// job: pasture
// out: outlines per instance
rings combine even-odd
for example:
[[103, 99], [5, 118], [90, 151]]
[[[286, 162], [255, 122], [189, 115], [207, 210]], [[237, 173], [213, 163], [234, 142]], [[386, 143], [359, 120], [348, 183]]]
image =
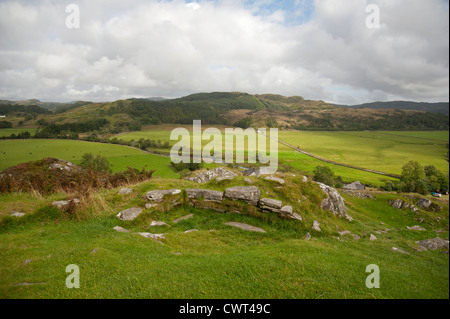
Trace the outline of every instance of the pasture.
[[98, 154], [107, 158], [111, 164], [114, 172], [126, 170], [128, 166], [140, 169], [144, 167], [155, 170], [154, 176], [170, 178], [175, 178], [179, 175], [170, 168], [170, 158], [154, 155], [131, 147], [118, 145], [79, 141], [67, 140], [50, 140], [29, 139], [27, 140], [0, 140], [0, 170], [25, 162], [39, 160], [46, 157], [52, 157], [66, 160], [74, 163], [79, 164], [84, 153]]

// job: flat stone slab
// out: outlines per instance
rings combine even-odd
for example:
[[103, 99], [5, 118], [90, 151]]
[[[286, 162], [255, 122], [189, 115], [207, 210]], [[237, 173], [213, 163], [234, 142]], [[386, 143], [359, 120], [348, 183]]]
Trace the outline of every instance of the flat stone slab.
[[124, 228], [119, 226], [116, 226], [112, 228], [118, 232], [124, 233], [128, 233], [130, 231]]
[[117, 214], [117, 218], [124, 221], [127, 220], [133, 220], [139, 216], [143, 210], [142, 208], [138, 208], [134, 207], [122, 211]]
[[173, 223], [177, 223], [184, 220], [191, 218], [195, 215], [192, 214], [187, 214], [189, 215], [186, 215], [177, 219], [174, 220]]
[[226, 225], [239, 228], [245, 230], [249, 231], [265, 233], [266, 231], [261, 228], [250, 225], [244, 223], [234, 222], [228, 222], [224, 224]]

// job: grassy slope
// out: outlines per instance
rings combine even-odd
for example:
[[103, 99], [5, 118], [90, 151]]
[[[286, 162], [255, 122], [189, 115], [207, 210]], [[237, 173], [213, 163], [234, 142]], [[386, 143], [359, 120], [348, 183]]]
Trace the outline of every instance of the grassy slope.
[[[415, 246], [415, 240], [437, 237], [433, 230], [446, 230], [438, 235], [448, 239], [448, 206], [439, 214], [421, 212], [418, 216], [391, 208], [387, 199], [398, 198], [396, 194], [379, 194], [375, 199], [365, 200], [345, 195], [349, 213], [356, 221], [350, 223], [316, 210], [308, 211], [306, 205], [301, 212], [306, 222], [286, 221], [270, 215], [262, 218], [233, 214], [222, 214], [185, 207], [165, 212], [147, 210], [134, 222], [120, 222], [115, 217], [118, 211], [127, 207], [143, 205], [142, 195], [149, 189], [199, 186], [189, 181], [157, 179], [133, 186], [134, 193], [126, 196], [117, 196], [117, 190], [101, 191], [90, 200], [86, 215], [79, 221], [65, 219], [57, 211], [45, 209], [21, 220], [6, 218], [7, 223], [0, 227], [0, 298], [449, 298], [449, 269], [448, 256], [439, 252], [415, 252], [408, 244]], [[287, 177], [288, 184], [281, 189], [273, 189], [279, 199], [291, 195], [293, 206], [296, 198], [313, 191], [311, 184], [299, 184], [294, 177]], [[66, 289], [65, 284], [66, 275], [65, 267], [70, 264], [78, 264], [81, 274], [81, 289]], [[380, 266], [381, 289], [367, 289], [365, 267], [371, 263]], [[117, 233], [111, 228], [118, 225], [137, 232], [166, 233], [164, 245], [132, 233]], [[265, 234], [247, 232], [224, 225], [228, 221], [240, 221], [264, 228]], [[29, 195], [1, 195], [2, 211], [4, 202], [34, 202], [33, 196]], [[337, 241], [337, 228], [349, 230], [363, 237], [357, 242], [347, 235]], [[416, 217], [424, 217], [426, 232], [408, 231], [405, 227], [417, 224]], [[235, 181], [227, 181], [219, 185], [211, 181], [206, 187], [220, 189], [237, 184], [242, 178]], [[162, 220], [173, 226], [145, 229], [151, 220]], [[255, 184], [261, 187], [265, 195], [273, 188], [266, 182], [253, 178]], [[46, 203], [65, 194], [59, 194], [47, 199], [38, 198], [36, 209], [44, 207]], [[322, 234], [310, 230], [313, 219], [321, 221]], [[171, 220], [194, 212], [194, 218], [175, 224]], [[377, 235], [378, 241], [368, 241], [369, 234], [389, 228], [389, 232]], [[317, 239], [309, 241], [302, 240], [308, 230]], [[405, 255], [392, 251], [393, 245], [410, 253]], [[30, 286], [15, 285], [24, 282], [45, 284]], [[194, 228], [200, 230], [189, 234], [183, 231]], [[435, 215], [444, 216], [439, 222], [434, 221]], [[300, 191], [291, 193], [297, 184]], [[27, 259], [31, 259], [31, 263], [23, 263]]]

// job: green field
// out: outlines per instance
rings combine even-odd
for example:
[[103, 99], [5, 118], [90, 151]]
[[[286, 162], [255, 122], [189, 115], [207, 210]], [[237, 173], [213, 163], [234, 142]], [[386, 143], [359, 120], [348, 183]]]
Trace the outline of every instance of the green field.
[[45, 157], [53, 157], [70, 161], [76, 164], [80, 163], [83, 154], [86, 153], [98, 154], [104, 156], [110, 161], [114, 172], [126, 170], [128, 166], [140, 169], [144, 167], [149, 170], [155, 170], [154, 176], [162, 176], [168, 178], [175, 178], [179, 175], [170, 168], [170, 158], [155, 155], [130, 147], [118, 145], [68, 140], [42, 140], [30, 139], [28, 140], [0, 140], [0, 170], [25, 162], [30, 161], [39, 160]]
[[[422, 132], [371, 132], [367, 131], [359, 132], [324, 132], [302, 131], [278, 131], [279, 139], [299, 148], [319, 156], [336, 162], [379, 171], [399, 175], [404, 164], [410, 160], [417, 160], [423, 165], [433, 165], [444, 172], [449, 172], [448, 163], [444, 157], [447, 151], [446, 144], [448, 140], [448, 131]], [[309, 174], [319, 165], [330, 166], [335, 173], [342, 176], [347, 181], [359, 180], [364, 183], [378, 186], [383, 184], [385, 180], [391, 180], [393, 178], [326, 163], [299, 153], [279, 143], [279, 161]], [[146, 131], [123, 133], [115, 137], [129, 141], [133, 140], [137, 141], [141, 138], [169, 142], [172, 146], [176, 141], [170, 141], [170, 131], [177, 126], [166, 125], [159, 128], [157, 126], [149, 127]], [[181, 126], [191, 131], [193, 126]], [[209, 141], [202, 141], [204, 147]]]

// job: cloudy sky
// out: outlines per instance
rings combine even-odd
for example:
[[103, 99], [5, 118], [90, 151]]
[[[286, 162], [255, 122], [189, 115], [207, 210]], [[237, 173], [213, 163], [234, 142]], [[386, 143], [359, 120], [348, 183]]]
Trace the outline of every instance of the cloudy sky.
[[[43, 101], [72, 101], [76, 100], [107, 101], [133, 97], [178, 97], [197, 92], [238, 91], [254, 94], [271, 93], [289, 96], [300, 95], [308, 99], [321, 99], [333, 103], [354, 104], [372, 101], [407, 100], [432, 102], [449, 100], [449, 0], [235, 0], [200, 1], [104, 0], [52, 0], [6, 1], [0, 0], [0, 99], [20, 99], [37, 98]], [[365, 21], [373, 22], [373, 11], [366, 12], [368, 4], [377, 4], [380, 14], [380, 28], [368, 28]], [[70, 28], [76, 21], [76, 13], [69, 4], [79, 7], [79, 28]]]

